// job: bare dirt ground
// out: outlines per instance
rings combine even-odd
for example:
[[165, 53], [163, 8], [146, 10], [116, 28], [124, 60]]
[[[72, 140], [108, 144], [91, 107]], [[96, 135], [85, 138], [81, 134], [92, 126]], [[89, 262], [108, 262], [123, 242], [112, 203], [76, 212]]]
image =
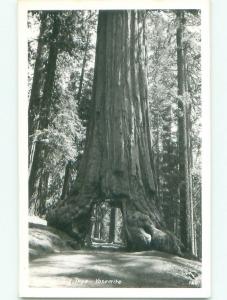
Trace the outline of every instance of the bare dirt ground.
[[199, 262], [156, 251], [132, 252], [127, 252], [122, 249], [116, 244], [107, 244], [93, 243], [93, 250], [79, 250], [71, 238], [64, 233], [53, 228], [47, 226], [46, 221], [33, 216], [29, 223], [29, 255], [30, 259], [29, 268], [29, 283], [30, 287], [39, 288], [67, 288], [88, 287], [101, 288], [112, 287], [117, 288], [132, 287], [137, 288], [141, 287], [150, 288], [166, 288], [201, 287], [201, 263]]
[[127, 287], [166, 288], [200, 287], [201, 271], [201, 263], [189, 260], [157, 251], [149, 251], [128, 253], [126, 252], [114, 252], [98, 250], [77, 250], [75, 251], [63, 251], [57, 254], [51, 254], [35, 259], [30, 262], [30, 287], [41, 287], [45, 288], [54, 287], [63, 287], [67, 288], [78, 287], [94, 287], [99, 288], [114, 287], [119, 288]]

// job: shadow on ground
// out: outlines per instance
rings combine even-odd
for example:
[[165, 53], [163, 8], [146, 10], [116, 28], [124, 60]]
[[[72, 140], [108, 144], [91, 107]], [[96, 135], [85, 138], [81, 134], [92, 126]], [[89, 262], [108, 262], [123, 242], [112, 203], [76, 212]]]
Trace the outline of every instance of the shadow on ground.
[[125, 287], [146, 288], [171, 288], [200, 287], [201, 271], [201, 263], [156, 251], [136, 252], [132, 253], [122, 252], [114, 252], [91, 250], [78, 250], [76, 251], [66, 251], [56, 254], [51, 254], [47, 256], [36, 259], [30, 262], [30, 287], [71, 287], [96, 287], [100, 288], [113, 287], [121, 288]]

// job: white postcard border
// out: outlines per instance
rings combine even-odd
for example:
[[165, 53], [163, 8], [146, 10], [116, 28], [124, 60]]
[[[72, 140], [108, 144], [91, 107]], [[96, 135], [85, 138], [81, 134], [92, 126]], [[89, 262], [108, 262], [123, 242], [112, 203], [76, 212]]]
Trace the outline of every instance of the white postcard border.
[[[142, 0], [138, 1], [132, 0], [117, 0], [113, 1], [101, 0], [66, 0], [62, 1], [58, 0], [19, 0], [18, 5], [18, 32], [19, 36], [18, 43], [18, 90], [19, 98], [18, 113], [19, 161], [19, 260], [19, 297], [26, 297], [84, 298], [195, 298], [205, 298], [210, 296], [211, 286], [211, 272], [210, 267], [211, 253], [211, 220], [210, 216], [211, 208], [211, 152], [210, 97], [210, 4], [208, 0]], [[28, 66], [27, 57], [27, 10], [65, 10], [88, 9], [146, 9], [201, 9], [202, 27], [202, 49], [201, 53], [202, 61], [202, 250], [202, 288], [28, 288], [28, 281], [29, 264], [28, 257], [28, 191], [27, 184], [28, 172], [27, 168], [28, 164], [28, 149], [27, 134], [28, 130], [27, 117], [28, 110], [27, 83]]]

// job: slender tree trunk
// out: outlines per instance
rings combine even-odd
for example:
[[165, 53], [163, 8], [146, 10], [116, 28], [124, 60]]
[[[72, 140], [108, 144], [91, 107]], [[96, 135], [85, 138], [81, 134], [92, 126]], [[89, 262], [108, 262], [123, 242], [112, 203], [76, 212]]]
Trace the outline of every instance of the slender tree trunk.
[[[30, 142], [30, 138], [34, 133], [34, 132], [37, 127], [35, 120], [39, 112], [42, 85], [44, 74], [44, 69], [43, 54], [45, 42], [44, 41], [44, 36], [47, 26], [47, 13], [43, 11], [40, 15], [41, 20], [39, 37], [38, 40], [38, 44], [34, 69], [34, 72], [32, 85], [28, 111], [28, 127], [29, 140]], [[30, 146], [29, 149], [30, 151]]]
[[[185, 160], [185, 155], [184, 150], [185, 146], [184, 123], [184, 104], [181, 98], [178, 102], [178, 108], [179, 112], [178, 117], [178, 138], [179, 160], [179, 185], [180, 207], [180, 232], [181, 240], [184, 246], [185, 250], [188, 248], [188, 240], [187, 235], [188, 237], [187, 222], [187, 213], [186, 200], [187, 202], [186, 186], [185, 169], [186, 171]], [[178, 79], [178, 95], [183, 96], [185, 91], [184, 90], [184, 81], [183, 83], [184, 76], [183, 72], [184, 68], [183, 57], [183, 24], [182, 26], [183, 18], [183, 12], [178, 11], [177, 14], [178, 27], [177, 30], [177, 57]]]
[[155, 122], [157, 125], [156, 129], [157, 133], [156, 148], [155, 166], [156, 170], [157, 184], [157, 199], [159, 200], [159, 204], [158, 205], [162, 207], [161, 187], [160, 180], [160, 129], [161, 131], [160, 124], [160, 116], [158, 112], [157, 117], [157, 121]]
[[101, 206], [100, 209], [101, 214], [100, 221], [100, 239], [106, 241], [107, 232], [106, 228], [107, 230], [106, 221], [106, 208], [105, 206]]
[[37, 201], [38, 199], [37, 211], [34, 213], [40, 216], [44, 216], [46, 212], [46, 199], [48, 191], [48, 186], [49, 174], [48, 172], [44, 170], [41, 175], [40, 178], [40, 180], [38, 190]]
[[[53, 19], [54, 19], [50, 45], [45, 81], [42, 99], [41, 99], [39, 111], [39, 124], [38, 129], [41, 131], [48, 129], [49, 121], [49, 117], [51, 102], [51, 98], [53, 89], [55, 72], [56, 68], [56, 64], [58, 51], [57, 40], [60, 28], [60, 22], [57, 15], [53, 14]], [[36, 188], [36, 181], [38, 178], [38, 174], [40, 167], [42, 170], [43, 159], [45, 158], [46, 146], [39, 138], [36, 142], [34, 151], [33, 160], [31, 161], [29, 177], [29, 198], [31, 202], [31, 200]]]
[[196, 230], [194, 222], [194, 206], [192, 182], [192, 171], [191, 173], [193, 161], [192, 154], [191, 135], [190, 136], [191, 130], [191, 104], [187, 104], [187, 113], [186, 117], [187, 127], [187, 134], [188, 146], [187, 150], [188, 154], [188, 182], [189, 198], [189, 202], [190, 216], [189, 214], [190, 222], [190, 234], [191, 252], [193, 255], [197, 256], [196, 245], [196, 237], [195, 239]]
[[172, 143], [171, 139], [172, 135], [171, 130], [172, 121], [171, 114], [171, 104], [163, 111], [163, 127], [162, 142], [163, 146], [162, 157], [162, 168], [163, 186], [162, 184], [163, 192], [162, 190], [163, 196], [163, 209], [168, 230], [174, 233], [174, 215], [177, 213], [174, 211], [176, 206], [173, 200], [174, 193], [173, 174], [170, 172], [173, 170], [172, 157], [173, 153], [172, 148]]
[[[189, 143], [188, 147], [189, 159], [189, 169], [190, 175], [189, 173], [190, 185], [190, 193], [191, 211], [192, 229], [191, 227], [192, 235], [192, 254], [193, 254], [197, 257], [199, 256], [198, 251], [198, 246], [197, 241], [198, 243], [197, 232], [197, 224], [195, 221], [195, 211], [196, 199], [193, 198], [193, 187], [192, 176], [193, 162], [192, 141], [191, 136], [192, 128], [191, 115], [192, 105], [191, 102], [188, 106], [187, 122], [188, 134], [188, 139]], [[190, 83], [188, 73], [188, 67], [185, 62], [185, 71], [186, 77], [185, 79], [187, 83], [187, 89], [189, 93], [189, 94], [192, 98]]]
[[99, 206], [96, 205], [95, 216], [95, 224], [94, 233], [94, 237], [98, 239], [100, 238], [100, 215]]
[[104, 201], [109, 198], [114, 202], [114, 206], [122, 208], [126, 235], [127, 248], [142, 250], [147, 249], [157, 249], [172, 252], [180, 252], [176, 237], [164, 231], [165, 225], [160, 212], [156, 204], [156, 192], [152, 146], [148, 110], [146, 60], [146, 38], [144, 11], [100, 11], [99, 15], [95, 70], [93, 90], [92, 112], [88, 127], [85, 150], [80, 166], [75, 186], [75, 192], [63, 206], [59, 205], [48, 215], [48, 224], [62, 229], [83, 241], [88, 229], [93, 201]]
[[181, 240], [184, 246], [184, 250], [194, 255], [194, 239], [193, 216], [192, 189], [191, 191], [191, 171], [190, 158], [189, 147], [190, 143], [188, 123], [189, 114], [188, 109], [188, 104], [186, 100], [186, 82], [185, 61], [183, 41], [184, 15], [184, 11], [178, 11], [177, 14], [178, 27], [177, 30], [177, 56], [178, 78], [178, 95], [182, 97], [178, 102], [179, 115], [178, 120], [178, 136], [179, 158], [179, 180], [180, 188], [179, 186], [180, 198], [180, 222]]
[[[196, 256], [197, 256], [196, 243], [196, 237], [195, 239], [196, 231], [194, 221], [194, 201], [193, 196], [192, 177], [193, 159], [192, 148], [191, 133], [192, 129], [191, 118], [191, 111], [192, 107], [191, 103], [187, 103], [186, 108], [186, 121], [187, 137], [188, 145], [187, 149], [188, 155], [188, 186], [189, 194], [190, 214], [190, 231], [191, 249], [191, 253]], [[190, 89], [187, 78], [188, 76], [186, 60], [186, 50], [185, 48], [184, 55], [185, 59], [184, 60], [185, 64], [184, 65], [184, 73], [185, 75], [186, 89], [187, 90], [189, 97], [190, 95], [189, 89]]]
[[116, 208], [112, 207], [110, 213], [110, 219], [109, 234], [109, 243], [113, 243], [115, 240], [115, 235], [116, 219]]
[[69, 160], [66, 165], [65, 170], [64, 180], [62, 190], [61, 196], [61, 200], [64, 200], [67, 195], [69, 195], [70, 188], [69, 184], [71, 181], [71, 166], [72, 162]]
[[[85, 70], [86, 65], [87, 61], [87, 55], [89, 43], [89, 32], [87, 33], [87, 37], [86, 44], [84, 54], [81, 71], [80, 77], [78, 90], [76, 95], [76, 99], [79, 105], [81, 99], [83, 86]], [[72, 181], [71, 174], [72, 162], [70, 161], [68, 161], [65, 168], [65, 173], [64, 180], [61, 197], [61, 200], [64, 200], [66, 196], [68, 196], [71, 189], [71, 183], [72, 185], [71, 179]]]
[[80, 77], [78, 90], [76, 98], [78, 102], [79, 102], [81, 98], [83, 85], [85, 70], [86, 65], [87, 61], [87, 55], [89, 43], [89, 33], [88, 31], [87, 35], [85, 48], [83, 60], [82, 65]]

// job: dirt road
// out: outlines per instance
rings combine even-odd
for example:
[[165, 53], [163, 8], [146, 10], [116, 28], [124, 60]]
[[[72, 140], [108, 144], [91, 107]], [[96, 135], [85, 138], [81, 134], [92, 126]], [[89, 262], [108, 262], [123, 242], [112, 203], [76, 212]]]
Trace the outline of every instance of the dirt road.
[[40, 258], [34, 260], [30, 262], [30, 287], [98, 287], [115, 287], [117, 288], [126, 287], [199, 287], [201, 274], [201, 263], [185, 259], [160, 252], [155, 251], [137, 252], [132, 253], [120, 252], [77, 250], [79, 251], [65, 251], [58, 254], [53, 254]]

